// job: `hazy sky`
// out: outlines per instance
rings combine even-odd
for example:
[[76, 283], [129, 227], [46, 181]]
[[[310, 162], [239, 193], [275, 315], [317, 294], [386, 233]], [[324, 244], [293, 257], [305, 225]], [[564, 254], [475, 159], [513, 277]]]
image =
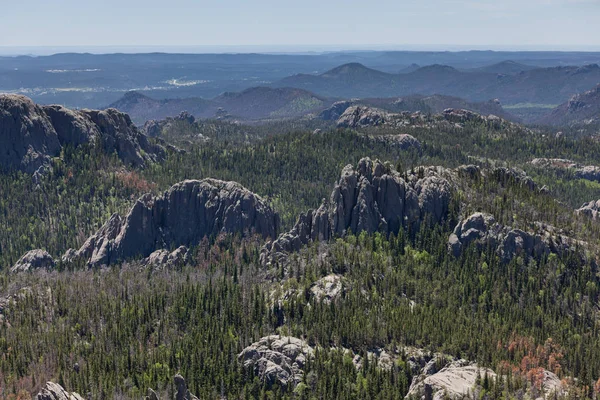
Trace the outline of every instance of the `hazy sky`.
[[112, 46], [116, 45], [139, 46], [225, 46], [229, 45], [308, 46], [336, 45], [356, 48], [380, 45], [397, 48], [407, 45], [455, 45], [500, 47], [547, 46], [558, 49], [572, 46], [600, 48], [600, 0], [426, 0], [414, 1], [392, 0], [215, 0], [211, 1], [199, 0], [0, 0], [0, 46]]

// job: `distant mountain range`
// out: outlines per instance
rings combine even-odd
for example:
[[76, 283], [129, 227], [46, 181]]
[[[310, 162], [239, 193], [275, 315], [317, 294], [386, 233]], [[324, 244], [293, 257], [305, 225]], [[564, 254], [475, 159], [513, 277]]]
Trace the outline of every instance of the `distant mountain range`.
[[573, 96], [569, 101], [562, 104], [553, 110], [547, 115], [541, 118], [538, 122], [545, 125], [563, 126], [586, 125], [600, 123], [600, 84], [593, 89], [578, 95]]
[[504, 104], [530, 103], [551, 104], [561, 104], [574, 94], [587, 90], [600, 82], [600, 67], [596, 64], [580, 66], [537, 68], [511, 62], [505, 62], [481, 69], [462, 71], [449, 66], [437, 64], [419, 68], [411, 72], [394, 74], [376, 70], [357, 63], [345, 64], [321, 74], [297, 74], [275, 82], [272, 87], [294, 87], [308, 90], [320, 95], [331, 97], [387, 97], [402, 96], [418, 93], [426, 95], [437, 94], [460, 97], [472, 101], [485, 101], [491, 98], [497, 98]]

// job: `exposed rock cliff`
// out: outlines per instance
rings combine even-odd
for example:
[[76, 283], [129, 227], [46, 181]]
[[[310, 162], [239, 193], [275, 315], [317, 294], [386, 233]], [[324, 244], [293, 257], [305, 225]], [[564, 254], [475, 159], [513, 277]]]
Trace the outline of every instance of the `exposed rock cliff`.
[[449, 249], [457, 258], [467, 246], [474, 244], [480, 249], [489, 249], [496, 252], [503, 262], [508, 262], [516, 256], [539, 259], [551, 253], [562, 254], [568, 251], [574, 251], [578, 243], [567, 236], [555, 231], [553, 227], [538, 223], [537, 232], [529, 232], [504, 226], [496, 222], [491, 214], [475, 213], [459, 223], [450, 236], [448, 242]]
[[363, 158], [359, 163], [356, 169], [350, 164], [343, 169], [340, 180], [332, 192], [329, 202], [324, 201], [320, 208], [315, 211], [311, 210], [300, 216], [296, 224], [292, 229], [264, 247], [261, 256], [262, 263], [269, 263], [285, 252], [298, 251], [304, 245], [312, 241], [326, 241], [333, 237], [343, 236], [350, 231], [354, 233], [382, 231], [388, 233], [398, 233], [401, 227], [406, 228], [413, 233], [417, 231], [422, 221], [428, 216], [435, 222], [442, 222], [447, 214], [453, 188], [449, 180], [449, 174], [445, 169], [432, 167], [419, 169], [415, 172], [403, 177], [389, 166], [377, 161], [373, 162], [368, 158]]
[[149, 161], [155, 161], [164, 157], [166, 151], [160, 146], [151, 144], [146, 137], [134, 125], [127, 114], [111, 109], [105, 111], [89, 110], [70, 110], [60, 106], [39, 106], [26, 97], [18, 95], [0, 95], [0, 158], [0, 170], [20, 170], [32, 174], [41, 167], [48, 164], [52, 158], [59, 155], [62, 147], [88, 144], [101, 146], [108, 153], [116, 152], [124, 163], [136, 166], [142, 166]]
[[[261, 198], [235, 182], [227, 182], [211, 179], [206, 179], [201, 181], [189, 180], [176, 184], [161, 196], [146, 195], [140, 198], [124, 218], [116, 214], [76, 252], [69, 251], [63, 259], [68, 262], [80, 257], [86, 260], [90, 266], [108, 265], [136, 257], [142, 258], [147, 257], [157, 250], [185, 246], [190, 247], [199, 243], [204, 237], [218, 234], [222, 232], [233, 233], [253, 233], [272, 238], [276, 237], [278, 226], [278, 217], [273, 211]], [[179, 257], [173, 254], [166, 259]], [[157, 259], [162, 257], [155, 253]]]
[[38, 400], [85, 400], [80, 395], [74, 392], [72, 393], [67, 392], [63, 387], [55, 383], [51, 382], [47, 382], [40, 392], [36, 395], [35, 399]]
[[37, 249], [28, 252], [21, 257], [10, 270], [13, 273], [30, 271], [30, 270], [43, 268], [47, 269], [51, 269], [55, 267], [55, 262], [49, 253], [43, 250]]

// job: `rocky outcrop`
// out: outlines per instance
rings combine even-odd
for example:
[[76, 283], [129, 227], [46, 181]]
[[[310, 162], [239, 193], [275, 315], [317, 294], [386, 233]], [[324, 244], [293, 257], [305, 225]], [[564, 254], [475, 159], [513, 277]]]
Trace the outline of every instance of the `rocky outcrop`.
[[304, 374], [303, 369], [307, 360], [313, 356], [314, 350], [304, 341], [300, 339], [292, 337], [284, 337], [276, 335], [266, 337], [262, 338], [257, 342], [245, 348], [238, 356], [238, 358], [245, 368], [252, 369], [259, 378], [268, 385], [279, 384], [285, 386], [289, 385], [294, 386], [301, 382]]
[[448, 248], [456, 257], [460, 256], [466, 247], [473, 245], [477, 246], [479, 250], [489, 249], [497, 254], [503, 262], [509, 262], [516, 256], [539, 259], [551, 253], [560, 254], [574, 251], [578, 244], [575, 240], [556, 231], [553, 227], [542, 224], [537, 224], [538, 232], [534, 233], [504, 226], [496, 222], [491, 214], [475, 213], [462, 221], [456, 226], [448, 241]]
[[574, 96], [567, 102], [560, 105], [554, 109], [548, 114], [539, 119], [538, 123], [557, 126], [559, 125], [566, 126], [586, 125], [600, 123], [600, 84], [591, 90]]
[[143, 125], [142, 132], [149, 137], [157, 137], [161, 136], [164, 130], [168, 130], [173, 124], [180, 122], [190, 125], [195, 124], [195, 117], [186, 111], [182, 111], [180, 114], [174, 117], [168, 117], [163, 120], [149, 120]]
[[174, 378], [175, 388], [176, 386], [176, 391], [175, 400], [198, 400], [198, 398], [192, 394], [190, 392], [187, 387], [186, 381], [181, 375], [177, 374]]
[[321, 119], [327, 121], [336, 121], [343, 115], [346, 110], [355, 103], [352, 101], [339, 101], [334, 103], [328, 108], [322, 111], [318, 116]]
[[331, 274], [318, 280], [311, 286], [310, 290], [316, 301], [322, 301], [327, 304], [328, 304], [338, 299], [343, 293], [345, 289], [344, 284], [344, 279], [341, 275]]
[[598, 182], [600, 182], [600, 166], [585, 166], [568, 159], [535, 158], [531, 162], [531, 164], [539, 168], [550, 169], [561, 172], [570, 172], [575, 179], [583, 179]]
[[[494, 115], [482, 115], [472, 111], [454, 108], [449, 108], [440, 113], [434, 114], [430, 113], [401, 111], [397, 112], [392, 112], [370, 106], [340, 103], [340, 108], [347, 105], [345, 110], [337, 120], [337, 126], [344, 128], [358, 128], [372, 126], [385, 126], [393, 128], [406, 128], [410, 127], [419, 128], [451, 128], [462, 129], [469, 125], [482, 125], [491, 130], [518, 131], [529, 132], [526, 128]], [[336, 108], [326, 112], [326, 117], [334, 116]]]
[[578, 209], [576, 211], [577, 214], [583, 215], [594, 220], [597, 220], [599, 216], [600, 206], [600, 200], [596, 200], [598, 201], [592, 201], [583, 205]]
[[55, 383], [51, 382], [47, 382], [40, 392], [36, 395], [35, 399], [38, 400], [85, 400], [80, 395], [74, 392], [72, 393], [67, 392], [63, 387]]
[[101, 146], [108, 153], [116, 152], [123, 162], [130, 165], [141, 166], [148, 162], [164, 158], [165, 152], [161, 146], [151, 144], [146, 137], [134, 125], [128, 115], [113, 109], [103, 111], [91, 110], [70, 110], [60, 106], [39, 106], [26, 97], [18, 95], [0, 95], [0, 149], [0, 170], [19, 170], [32, 174], [42, 167], [49, 164], [51, 159], [59, 155], [63, 147], [87, 144]]
[[[78, 258], [87, 260], [89, 266], [109, 265], [137, 257], [141, 259], [149, 256], [157, 250], [182, 246], [191, 247], [198, 244], [204, 237], [217, 235], [223, 233], [258, 234], [265, 238], [275, 237], [278, 229], [278, 217], [268, 205], [261, 198], [235, 182], [227, 182], [211, 179], [199, 180], [189, 180], [176, 184], [161, 196], [144, 195], [136, 203], [125, 218], [116, 214], [76, 252], [69, 252], [66, 261], [73, 261]], [[167, 258], [172, 257], [179, 257], [172, 253]], [[156, 259], [162, 258], [157, 255]]]
[[497, 375], [492, 370], [479, 367], [476, 363], [471, 363], [465, 360], [458, 360], [450, 362], [439, 371], [435, 368], [438, 360], [434, 359], [423, 368], [420, 375], [414, 377], [406, 399], [427, 399], [440, 400], [448, 398], [451, 399], [462, 399], [468, 396], [474, 396], [479, 392], [479, 388], [477, 384], [478, 378], [483, 378], [486, 374], [490, 380], [494, 379]]
[[441, 222], [446, 218], [453, 189], [448, 171], [441, 168], [420, 168], [404, 177], [390, 167], [378, 161], [373, 162], [368, 158], [363, 158], [359, 163], [356, 169], [350, 164], [343, 169], [340, 180], [334, 189], [328, 202], [324, 201], [320, 208], [301, 215], [292, 230], [282, 235], [276, 240], [267, 244], [262, 250], [261, 259], [266, 264], [278, 259], [285, 253], [293, 252], [312, 241], [327, 241], [331, 238], [344, 236], [349, 232], [358, 233], [364, 231], [371, 233], [378, 231], [397, 234], [401, 228], [407, 229], [411, 232], [416, 232], [424, 219], [429, 218], [435, 223]]
[[184, 266], [189, 260], [189, 253], [188, 248], [184, 246], [181, 246], [172, 252], [164, 249], [157, 250], [151, 254], [143, 262], [144, 265], [151, 266], [155, 268], [161, 268], [166, 267], [170, 268]]
[[387, 111], [369, 107], [357, 106], [351, 106], [346, 109], [337, 121], [337, 127], [354, 128], [369, 126], [376, 126], [385, 124], [389, 118]]
[[31, 271], [32, 270], [43, 268], [49, 270], [55, 267], [55, 262], [49, 253], [43, 250], [37, 249], [29, 251], [25, 254], [11, 267], [10, 272], [14, 273]]
[[42, 108], [26, 97], [17, 95], [0, 95], [0, 150], [0, 170], [20, 170], [32, 174], [43, 165], [49, 162], [51, 158], [59, 154], [61, 149], [61, 144], [49, 118], [45, 113]]

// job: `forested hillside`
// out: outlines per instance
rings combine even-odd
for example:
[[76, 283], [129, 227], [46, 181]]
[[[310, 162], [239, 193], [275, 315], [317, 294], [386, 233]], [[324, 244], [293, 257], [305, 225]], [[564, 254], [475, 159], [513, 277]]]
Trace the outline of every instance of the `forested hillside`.
[[[421, 398], [430, 390], [450, 398], [506, 399], [537, 398], [596, 398], [600, 392], [600, 344], [598, 337], [600, 226], [595, 218], [575, 209], [600, 197], [600, 144], [596, 137], [569, 131], [533, 130], [501, 119], [456, 112], [441, 116], [404, 117], [401, 123], [368, 123], [341, 129], [332, 121], [297, 119], [249, 125], [216, 120], [173, 119], [162, 125], [160, 139], [147, 139], [149, 144], [165, 147], [164, 158], [136, 166], [123, 160], [117, 153], [92, 144], [66, 145], [49, 159], [46, 172], [38, 175], [15, 170], [0, 173], [0, 392], [7, 399], [32, 399], [50, 380], [87, 399], [141, 399], [152, 389], [162, 399], [175, 397], [174, 374], [183, 375], [190, 393], [201, 399], [388, 399]], [[20, 259], [34, 248], [47, 251], [55, 266], [36, 268], [38, 259]], [[592, 169], [557, 168], [558, 162], [531, 162], [536, 158], [567, 160]], [[184, 221], [185, 217], [204, 221], [202, 238]], [[448, 387], [439, 383], [447, 376], [462, 376], [462, 386]], [[148, 241], [128, 242], [137, 230], [154, 233]], [[143, 257], [122, 249], [131, 243], [145, 245]]]

